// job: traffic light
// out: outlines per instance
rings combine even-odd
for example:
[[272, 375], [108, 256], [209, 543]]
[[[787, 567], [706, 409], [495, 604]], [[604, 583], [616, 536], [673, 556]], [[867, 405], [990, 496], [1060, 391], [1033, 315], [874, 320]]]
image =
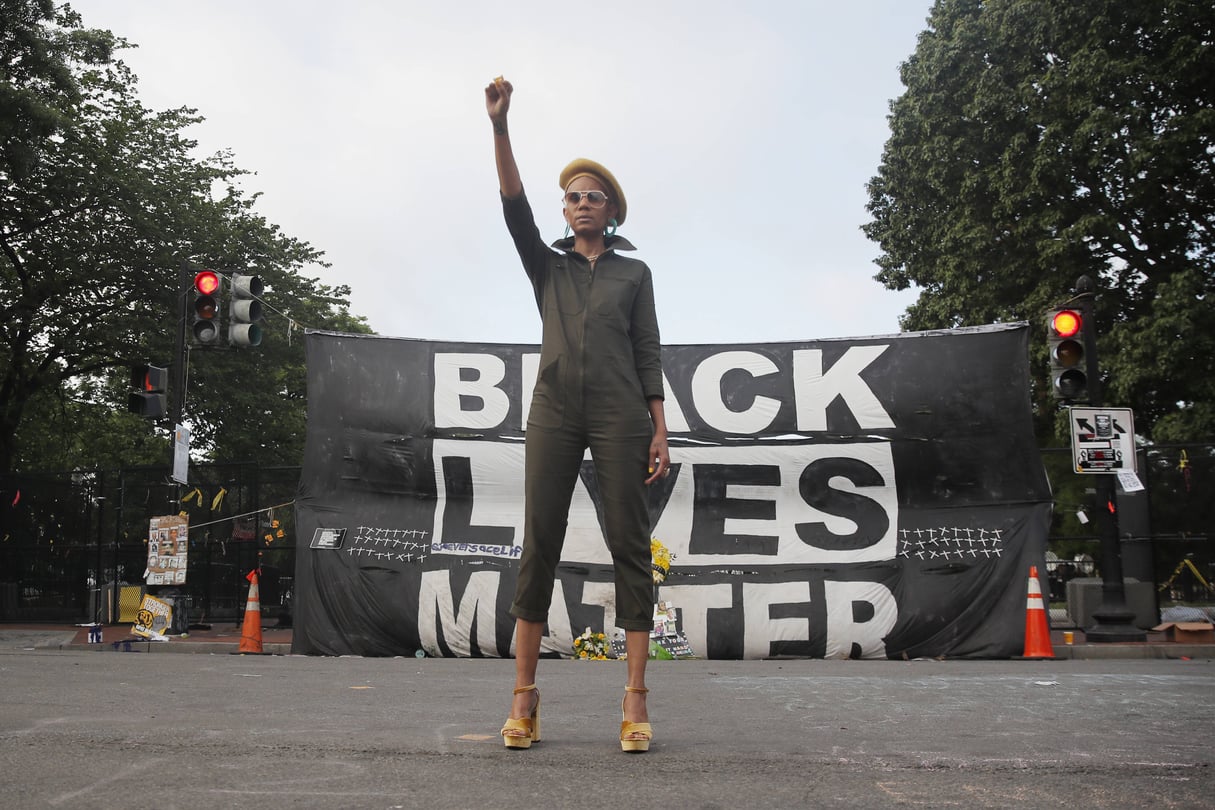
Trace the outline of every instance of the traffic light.
[[262, 280], [256, 275], [241, 275], [232, 275], [229, 330], [229, 344], [236, 346], [259, 346], [262, 338], [262, 328], [258, 322], [262, 317], [262, 304], [260, 300], [264, 287]]
[[1071, 401], [1089, 401], [1089, 385], [1085, 344], [1085, 324], [1081, 309], [1063, 308], [1049, 312], [1047, 316], [1047, 328], [1051, 389], [1055, 399]]
[[195, 275], [194, 282], [192, 313], [192, 329], [195, 341], [201, 345], [212, 345], [219, 341], [220, 335], [220, 316], [219, 299], [221, 291], [221, 278], [216, 272], [209, 270], [202, 270]]
[[166, 411], [167, 369], [149, 365], [136, 365], [131, 368], [130, 386], [132, 390], [128, 397], [128, 411], [149, 418], [162, 418]]

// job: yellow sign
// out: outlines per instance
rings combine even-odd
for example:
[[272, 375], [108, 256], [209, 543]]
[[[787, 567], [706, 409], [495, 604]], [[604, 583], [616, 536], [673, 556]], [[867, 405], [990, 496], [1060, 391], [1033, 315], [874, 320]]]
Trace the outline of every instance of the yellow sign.
[[146, 594], [141, 603], [132, 632], [136, 635], [148, 638], [166, 635], [171, 625], [172, 617], [172, 607], [169, 603]]

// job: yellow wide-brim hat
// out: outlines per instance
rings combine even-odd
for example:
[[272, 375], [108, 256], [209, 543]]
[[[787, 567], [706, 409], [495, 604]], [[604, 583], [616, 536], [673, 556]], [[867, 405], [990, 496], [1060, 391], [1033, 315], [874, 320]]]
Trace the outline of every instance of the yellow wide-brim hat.
[[603, 184], [612, 201], [617, 207], [616, 221], [618, 225], [624, 223], [626, 217], [627, 207], [626, 199], [619, 183], [611, 172], [601, 164], [595, 161], [583, 158], [577, 158], [569, 163], [560, 173], [559, 180], [561, 188], [564, 192], [572, 181], [581, 176], [590, 176]]

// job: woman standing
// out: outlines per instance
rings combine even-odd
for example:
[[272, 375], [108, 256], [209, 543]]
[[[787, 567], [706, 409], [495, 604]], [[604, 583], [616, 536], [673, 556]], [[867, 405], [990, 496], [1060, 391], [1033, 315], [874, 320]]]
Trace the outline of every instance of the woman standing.
[[535, 683], [540, 644], [549, 609], [571, 501], [586, 448], [590, 448], [604, 510], [604, 532], [613, 559], [617, 625], [626, 631], [627, 672], [620, 737], [623, 751], [646, 752], [653, 736], [647, 713], [645, 677], [653, 606], [646, 485], [670, 473], [659, 338], [650, 269], [642, 262], [617, 253], [635, 248], [614, 230], [624, 222], [628, 207], [621, 186], [604, 166], [581, 158], [564, 167], [559, 177], [568, 236], [549, 246], [541, 240], [513, 155], [506, 119], [514, 86], [500, 78], [485, 88], [487, 110], [493, 126], [496, 164], [506, 223], [533, 288], [542, 321], [541, 357], [526, 430], [524, 540], [512, 614], [516, 619], [516, 679], [511, 711], [501, 733], [507, 748], [527, 748], [540, 738], [539, 715], [540, 698]]

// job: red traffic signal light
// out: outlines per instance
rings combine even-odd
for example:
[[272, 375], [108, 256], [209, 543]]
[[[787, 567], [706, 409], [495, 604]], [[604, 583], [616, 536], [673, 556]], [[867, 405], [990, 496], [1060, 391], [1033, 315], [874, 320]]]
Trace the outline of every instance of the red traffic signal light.
[[1063, 309], [1055, 312], [1051, 319], [1051, 324], [1054, 334], [1062, 338], [1071, 338], [1081, 331], [1082, 319], [1079, 313], [1070, 309]]
[[219, 297], [222, 282], [219, 275], [214, 271], [204, 270], [197, 273], [194, 278], [193, 324], [192, 328], [195, 339], [199, 344], [208, 345], [216, 343], [220, 337], [219, 310]]
[[1089, 387], [1083, 316], [1077, 310], [1064, 308], [1050, 312], [1047, 317], [1047, 332], [1049, 352], [1050, 375], [1052, 395], [1057, 399], [1071, 401], [1089, 401]]
[[213, 271], [207, 270], [199, 271], [195, 276], [194, 283], [195, 290], [202, 295], [214, 295], [220, 290], [220, 282], [219, 275]]

